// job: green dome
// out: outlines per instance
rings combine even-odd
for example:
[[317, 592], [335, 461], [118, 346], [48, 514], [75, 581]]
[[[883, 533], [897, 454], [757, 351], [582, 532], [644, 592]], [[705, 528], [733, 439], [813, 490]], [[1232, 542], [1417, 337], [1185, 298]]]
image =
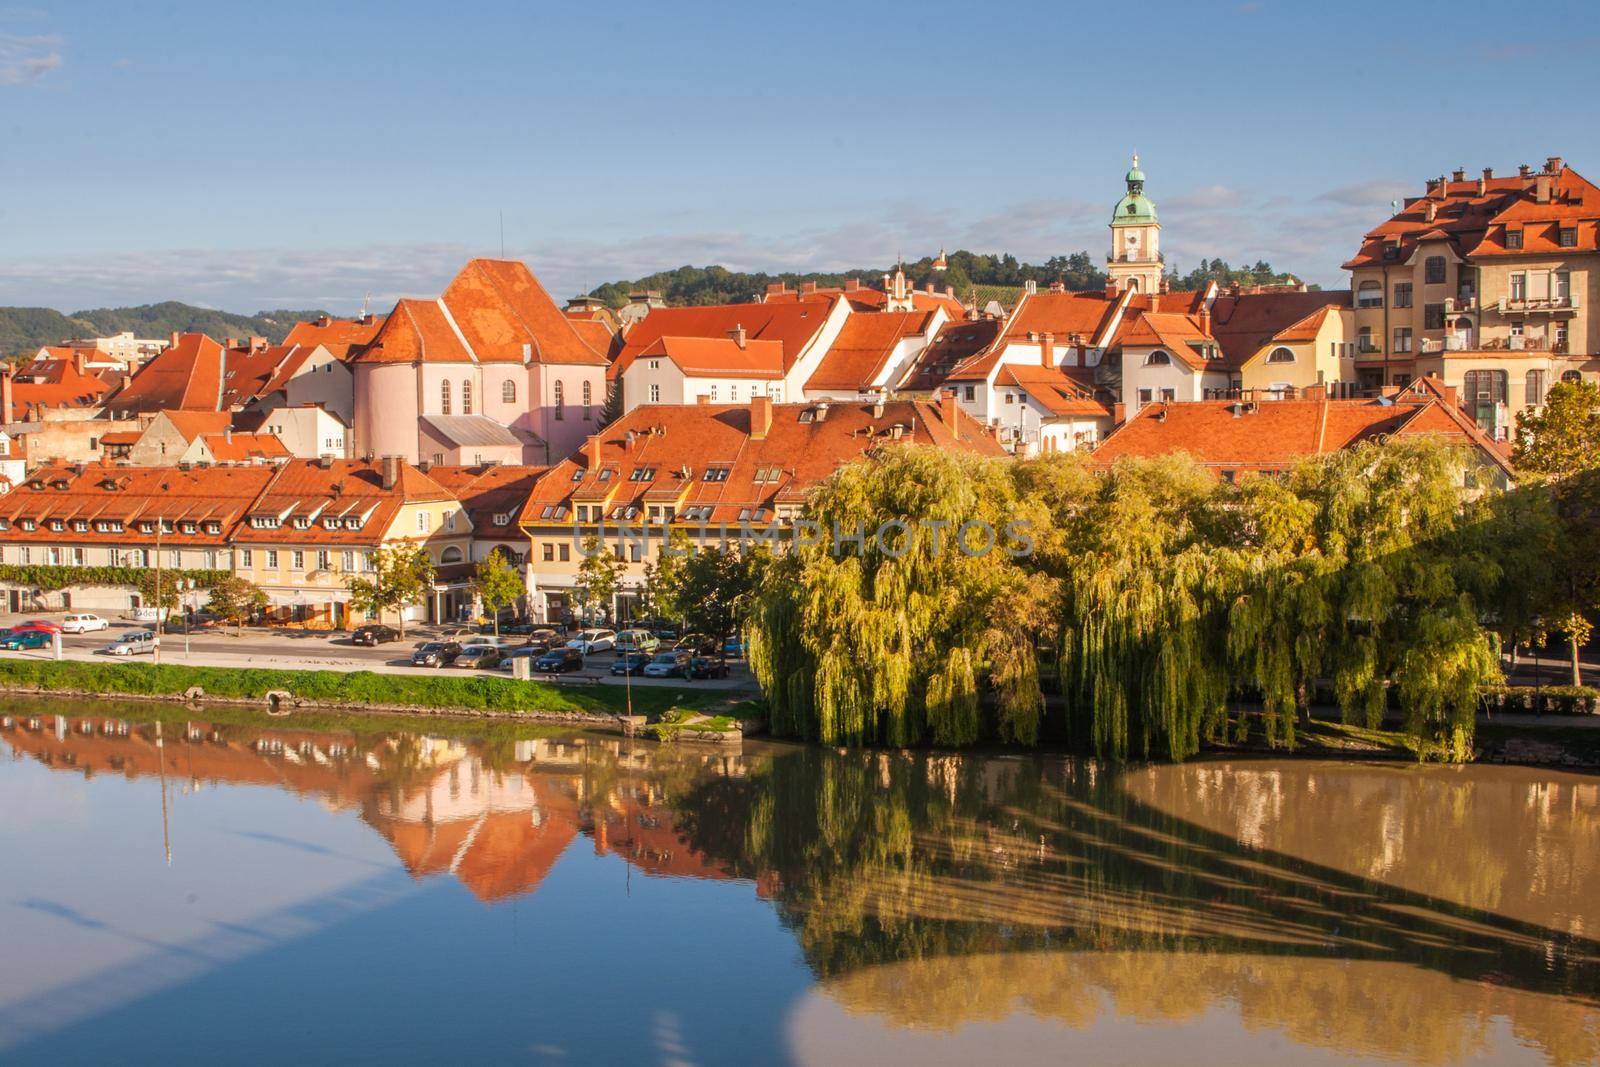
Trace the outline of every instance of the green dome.
[[1142, 225], [1158, 222], [1156, 208], [1153, 201], [1138, 192], [1130, 192], [1117, 202], [1111, 222], [1111, 226]]
[[1127, 172], [1124, 180], [1130, 183], [1136, 182], [1143, 183], [1145, 180], [1145, 175], [1139, 167], [1137, 161], [1136, 156], [1133, 164]]

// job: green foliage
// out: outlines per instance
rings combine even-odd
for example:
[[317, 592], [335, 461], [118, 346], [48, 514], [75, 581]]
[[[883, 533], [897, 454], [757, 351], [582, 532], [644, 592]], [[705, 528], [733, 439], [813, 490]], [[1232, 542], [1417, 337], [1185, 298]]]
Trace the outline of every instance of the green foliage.
[[[74, 566], [3, 564], [0, 568], [0, 582], [52, 592], [74, 587], [97, 586], [136, 588], [142, 590], [153, 589], [154, 568], [115, 567], [107, 566], [79, 567]], [[170, 575], [174, 588], [182, 583], [191, 583], [195, 588], [208, 589], [229, 576], [229, 572], [218, 570], [178, 570], [163, 568], [163, 586]]]
[[717, 640], [719, 658], [723, 656], [725, 639], [739, 630], [749, 610], [751, 600], [771, 559], [770, 553], [763, 548], [753, 547], [742, 551], [732, 548], [707, 547], [677, 561], [680, 574], [671, 593], [672, 601], [680, 607], [689, 630], [703, 633]]
[[1542, 409], [1527, 408], [1518, 416], [1517, 441], [1513, 461], [1520, 476], [1547, 479], [1561, 479], [1600, 466], [1600, 385], [1590, 382], [1560, 382], [1549, 389]]
[[482, 602], [485, 611], [494, 622], [496, 635], [498, 631], [500, 609], [514, 604], [527, 594], [527, 588], [523, 577], [518, 568], [508, 560], [503, 553], [494, 550], [477, 565], [473, 580], [473, 588]]
[[421, 545], [404, 543], [376, 550], [373, 578], [347, 578], [351, 606], [372, 616], [381, 618], [383, 611], [394, 610], [399, 614], [398, 627], [403, 635], [405, 626], [404, 608], [422, 601], [432, 583], [434, 571], [433, 564]]
[[[306, 671], [199, 667], [169, 664], [0, 659], [0, 685], [97, 693], [181, 696], [193, 686], [200, 686], [209, 697], [264, 700], [270, 691], [285, 690], [300, 698], [326, 703], [564, 713], [573, 712], [612, 714], [622, 711], [625, 695], [621, 686], [567, 687], [470, 674], [382, 674], [365, 671]], [[635, 686], [632, 703], [640, 714], [658, 714], [674, 707], [700, 707], [715, 699], [716, 692]]]
[[[1236, 283], [1242, 286], [1293, 284], [1301, 280], [1293, 274], [1276, 271], [1267, 262], [1259, 260], [1253, 266], [1234, 268], [1219, 257], [1208, 260], [1202, 259], [1197, 267], [1180, 277], [1175, 269], [1169, 272], [1172, 288], [1176, 290], [1192, 291], [1201, 289], [1214, 280], [1223, 288]], [[1321, 288], [1313, 283], [1307, 287], [1313, 290]]]
[[611, 548], [597, 537], [591, 535], [583, 543], [583, 559], [579, 565], [574, 592], [576, 600], [585, 616], [602, 611], [609, 606], [625, 571], [625, 564]]
[[211, 587], [207, 610], [242, 629], [243, 624], [255, 615], [265, 610], [268, 605], [268, 598], [266, 593], [249, 580], [238, 576], [230, 576], [218, 582]]
[[681, 596], [685, 565], [690, 545], [687, 534], [680, 530], [673, 530], [667, 542], [659, 547], [657, 559], [645, 563], [641, 608], [646, 617], [680, 621], [684, 618], [684, 602]]
[[39, 347], [72, 339], [111, 335], [130, 330], [138, 337], [162, 339], [174, 332], [203, 332], [219, 340], [229, 337], [265, 336], [272, 343], [280, 343], [295, 322], [314, 319], [323, 312], [283, 310], [258, 312], [250, 317], [169, 301], [151, 305], [87, 310], [67, 315], [49, 308], [0, 307], [0, 353], [30, 359]]

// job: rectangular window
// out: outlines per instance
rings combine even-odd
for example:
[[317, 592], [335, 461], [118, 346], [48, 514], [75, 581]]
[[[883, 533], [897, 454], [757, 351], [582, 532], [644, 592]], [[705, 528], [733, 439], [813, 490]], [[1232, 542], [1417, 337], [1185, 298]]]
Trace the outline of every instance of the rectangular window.
[[1138, 400], [1140, 404], [1150, 403], [1153, 398], [1153, 391], [1147, 388], [1145, 389], [1139, 389], [1137, 393]]
[[296, 571], [302, 571], [304, 568], [304, 553], [300, 550], [293, 550], [291, 553], [291, 570]]
[[176, 549], [171, 551], [170, 556], [169, 565], [174, 569], [182, 569], [182, 558], [181, 551]]
[[1446, 262], [1443, 256], [1428, 257], [1425, 263], [1425, 284], [1443, 284], [1446, 280]]
[[316, 569], [325, 571], [331, 569], [330, 553], [326, 550], [318, 550], [316, 553]]
[[1392, 351], [1396, 353], [1409, 353], [1412, 349], [1412, 329], [1408, 327], [1398, 327], [1394, 329], [1393, 347]]
[[1554, 297], [1558, 300], [1569, 300], [1571, 293], [1570, 272], [1564, 271], [1559, 271], [1554, 273]]
[[253, 554], [251, 549], [245, 548], [239, 549], [239, 563], [241, 568], [250, 568], [253, 564]]
[[426, 511], [418, 511], [416, 519], [416, 527], [418, 532], [425, 533], [429, 531], [430, 527], [430, 513]]
[[62, 556], [60, 548], [52, 546], [47, 549], [47, 560], [49, 565], [56, 566], [61, 565]]
[[642, 547], [639, 542], [635, 541], [630, 543], [630, 558], [631, 562], [641, 562], [642, 556]]
[[570, 560], [570, 545], [564, 542], [559, 545], [559, 560], [565, 562]]
[[1394, 290], [1393, 306], [1397, 308], [1410, 308], [1413, 304], [1413, 283], [1396, 283]]
[[1523, 248], [1523, 233], [1520, 228], [1516, 229], [1508, 228], [1505, 232], [1505, 247], [1509, 250], [1514, 250]]
[[543, 544], [543, 560], [547, 562], [551, 562], [555, 560], [555, 544], [547, 542]]
[[975, 400], [975, 386], [969, 385], [965, 387], [964, 399], [970, 402]]
[[31, 560], [31, 550], [29, 546], [21, 546], [19, 550], [19, 562], [24, 565], [30, 564]]
[[1567, 227], [1563, 226], [1558, 228], [1558, 242], [1560, 247], [1567, 248], [1575, 248], [1577, 245], [1577, 234], [1576, 227]]
[[279, 554], [277, 550], [267, 550], [266, 553], [265, 565], [268, 570], [277, 570], [279, 566]]
[[1525, 301], [1527, 291], [1527, 278], [1525, 273], [1518, 272], [1511, 275], [1510, 280], [1509, 299], [1516, 301]]
[[1424, 329], [1431, 330], [1439, 330], [1444, 328], [1445, 320], [1444, 305], [1440, 303], [1425, 304], [1425, 314]]
[[110, 566], [115, 567], [122, 566], [123, 562], [123, 556], [122, 551], [119, 547], [113, 546], [109, 548], [108, 557]]
[[86, 562], [86, 550], [80, 547], [76, 547], [72, 549], [73, 566], [84, 566]]
[[1160, 393], [1162, 401], [1170, 403], [1175, 401], [1176, 397], [1174, 388], [1162, 388]]
[[[660, 388], [659, 384], [652, 383], [649, 387], [649, 403], [655, 404], [660, 402]], [[711, 399], [715, 401], [715, 387], [713, 386], [711, 390]]]
[[376, 570], [376, 562], [374, 553], [369, 551], [362, 554], [362, 569], [366, 572], [372, 572]]
[[341, 569], [346, 572], [351, 572], [355, 570], [355, 553], [351, 550], [346, 550], [342, 552], [341, 563]]

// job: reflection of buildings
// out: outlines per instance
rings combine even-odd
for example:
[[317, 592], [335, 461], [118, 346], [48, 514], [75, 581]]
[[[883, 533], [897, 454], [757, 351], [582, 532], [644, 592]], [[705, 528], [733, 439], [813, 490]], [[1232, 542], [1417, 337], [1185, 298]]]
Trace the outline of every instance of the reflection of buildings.
[[162, 776], [169, 789], [191, 793], [217, 783], [273, 786], [300, 796], [316, 796], [332, 809], [359, 809], [361, 818], [387, 839], [406, 870], [417, 879], [449, 873], [486, 903], [533, 891], [580, 832], [591, 835], [596, 854], [616, 854], [647, 875], [725, 879], [735, 876], [690, 848], [677, 830], [664, 778], [678, 773], [740, 775], [744, 769], [738, 756], [677, 752], [590, 737], [523, 740], [493, 747], [409, 734], [375, 737], [189, 722], [157, 725], [100, 717], [24, 715], [0, 717], [0, 734], [13, 751], [58, 770], [139, 778]]

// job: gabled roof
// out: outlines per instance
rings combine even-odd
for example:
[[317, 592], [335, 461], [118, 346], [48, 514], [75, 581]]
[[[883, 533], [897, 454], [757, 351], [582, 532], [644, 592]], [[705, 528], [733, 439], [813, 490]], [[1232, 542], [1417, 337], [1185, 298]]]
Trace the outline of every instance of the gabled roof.
[[98, 407], [113, 387], [98, 375], [80, 372], [70, 351], [66, 357], [39, 359], [17, 365], [13, 377], [13, 400], [17, 417], [29, 410]]
[[989, 348], [999, 335], [1003, 325], [1000, 319], [967, 320], [948, 321], [939, 330], [930, 344], [921, 351], [896, 387], [903, 390], [921, 392], [935, 389], [945, 381], [959, 365]]
[[[267, 516], [278, 520], [275, 527], [259, 528], [246, 521], [239, 523], [234, 539], [242, 543], [302, 543], [379, 544], [403, 505], [454, 499], [450, 492], [408, 462], [400, 462], [394, 486], [384, 489], [382, 461], [294, 459], [273, 468], [271, 479], [246, 516]], [[303, 529], [294, 523], [295, 518], [310, 519]], [[409, 539], [413, 531], [399, 531], [400, 536]]]
[[667, 359], [676, 365], [686, 377], [731, 377], [770, 380], [781, 379], [784, 371], [782, 343], [776, 341], [747, 339], [742, 347], [733, 338], [665, 336], [639, 351], [636, 358], [651, 359]]
[[[523, 525], [571, 521], [573, 500], [603, 505], [608, 522], [615, 509], [646, 506], [671, 505], [684, 522], [771, 522], [777, 503], [800, 503], [808, 491], [842, 465], [875, 448], [896, 443], [932, 444], [1001, 457], [1006, 453], [993, 436], [952, 402], [892, 401], [883, 404], [843, 402], [774, 405], [762, 398], [745, 405], [663, 405], [638, 407], [590, 439], [581, 450], [540, 477], [522, 513]], [[771, 410], [770, 424], [764, 436], [751, 434], [753, 412]]]
[[782, 347], [783, 369], [786, 373], [818, 335], [827, 321], [837, 298], [819, 300], [809, 299], [790, 303], [719, 305], [653, 308], [629, 330], [622, 349], [608, 374], [613, 379], [622, 375], [638, 356], [662, 337], [725, 338], [742, 326], [748, 339], [779, 342]]
[[150, 412], [165, 410], [192, 410], [215, 411], [221, 409], [223, 393], [222, 379], [226, 354], [221, 344], [201, 333], [187, 333], [139, 369], [125, 388], [113, 396], [107, 406], [117, 411]]
[[999, 337], [986, 349], [973, 355], [954, 368], [948, 377], [953, 380], [981, 380], [987, 378], [1010, 344], [1039, 344], [1043, 335], [1050, 334], [1055, 345], [1065, 347], [1074, 343], [1073, 338], [1086, 347], [1100, 342], [1114, 320], [1123, 294], [1108, 294], [1105, 290], [1079, 291], [1053, 290], [1024, 294], [1006, 320]]
[[250, 433], [231, 432], [202, 434], [201, 438], [217, 463], [242, 463], [260, 460], [288, 459], [291, 453], [277, 436], [269, 433]]
[[[844, 297], [857, 311], [877, 311], [885, 309], [890, 295], [883, 290], [857, 284], [853, 286], [847, 285], [840, 287], [803, 287], [799, 290], [769, 289], [762, 302], [770, 303], [791, 303], [807, 300], [837, 297]], [[914, 311], [923, 312], [943, 308], [952, 319], [965, 316], [966, 308], [958, 297], [945, 293], [912, 288], [908, 290]]]
[[485, 415], [475, 414], [471, 415], [422, 415], [419, 420], [434, 437], [455, 447], [521, 447], [525, 442], [506, 427]]
[[288, 377], [283, 374], [286, 364], [292, 363], [296, 370], [311, 352], [293, 345], [278, 345], [246, 349], [230, 349], [227, 353], [224, 373], [222, 407], [228, 409], [242, 406], [273, 391], [272, 384], [281, 377], [286, 381]]
[[[162, 546], [203, 545], [221, 546], [228, 542], [236, 522], [245, 514], [273, 475], [271, 469], [262, 467], [197, 467], [187, 470], [170, 467], [133, 467], [106, 464], [58, 465], [42, 467], [0, 499], [0, 518], [10, 523], [0, 539], [61, 542], [66, 535], [72, 542], [149, 544], [155, 542], [156, 532], [143, 533], [138, 523], [165, 520]], [[70, 535], [49, 529], [52, 518], [67, 523]], [[24, 531], [18, 520], [33, 518], [37, 529]], [[74, 520], [88, 523], [85, 530], [71, 530]]]
[[996, 376], [996, 385], [1019, 388], [1041, 405], [1052, 416], [1110, 418], [1112, 413], [1106, 405], [1095, 398], [1093, 388], [1070, 378], [1061, 369], [1017, 363], [1003, 364]]
[[1124, 456], [1150, 457], [1183, 452], [1209, 468], [1239, 471], [1280, 470], [1303, 458], [1338, 451], [1361, 442], [1395, 434], [1433, 433], [1470, 445], [1497, 467], [1510, 472], [1505, 459], [1465, 417], [1435, 396], [1414, 391], [1379, 400], [1296, 399], [1252, 403], [1224, 400], [1147, 404], [1106, 438], [1093, 455], [1095, 464], [1105, 466]]
[[1328, 314], [1351, 306], [1350, 290], [1335, 291], [1271, 292], [1219, 295], [1213, 304], [1210, 322], [1211, 332], [1221, 348], [1225, 365], [1239, 367], [1271, 343], [1296, 343], [1314, 340]]
[[352, 362], [482, 362], [605, 365], [605, 350], [596, 350], [581, 337], [573, 321], [559, 309], [524, 263], [509, 260], [475, 259], [468, 262], [435, 301], [403, 299], [368, 344], [352, 351]]
[[229, 412], [175, 410], [160, 411], [157, 417], [166, 419], [186, 441], [190, 442], [205, 434], [221, 434], [231, 427], [231, 416]]
[[371, 343], [383, 323], [383, 318], [369, 315], [353, 320], [328, 319], [296, 323], [285, 338], [284, 345], [299, 345], [310, 349], [321, 344], [336, 358], [342, 361], [348, 358], [352, 349]]
[[896, 347], [908, 337], [927, 334], [936, 315], [935, 311], [852, 312], [804, 387], [810, 391], [833, 390], [855, 392], [869, 389], [881, 373]]
[[[493, 539], [522, 538], [516, 523], [517, 517], [539, 477], [549, 469], [545, 466], [513, 465], [451, 466], [433, 465], [427, 471], [428, 476], [453, 494], [467, 511], [476, 537]], [[496, 523], [497, 516], [509, 516], [506, 524]]]

